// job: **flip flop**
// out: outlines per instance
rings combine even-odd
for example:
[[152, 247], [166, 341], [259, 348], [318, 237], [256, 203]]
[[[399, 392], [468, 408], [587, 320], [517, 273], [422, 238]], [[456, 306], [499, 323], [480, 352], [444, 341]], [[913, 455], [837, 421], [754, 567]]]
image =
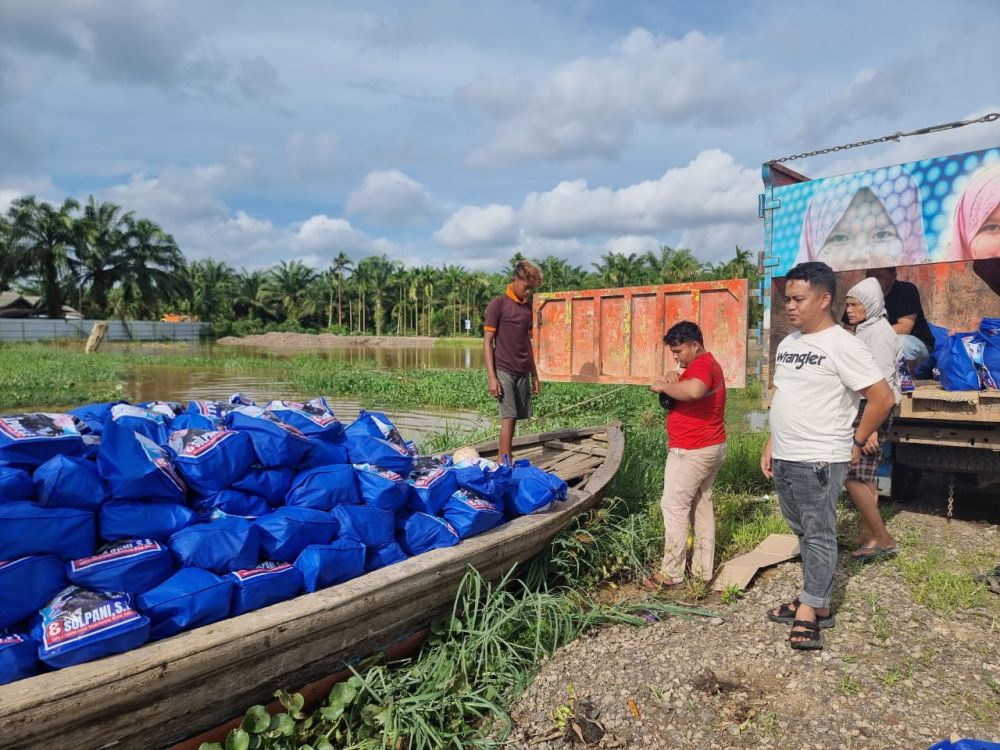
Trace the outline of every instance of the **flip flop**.
[[[767, 619], [773, 622], [790, 625], [794, 623], [795, 619], [795, 613], [799, 605], [799, 601], [797, 599], [792, 602], [779, 605], [777, 614], [773, 612], [772, 609], [768, 609], [766, 613]], [[834, 626], [836, 621], [833, 612], [826, 616], [817, 616], [817, 621], [819, 628], [824, 629], [830, 628]]]
[[645, 590], [653, 592], [668, 590], [677, 590], [685, 588], [687, 584], [683, 581], [672, 582], [662, 576], [658, 572], [640, 581], [639, 584]]
[[869, 548], [871, 551], [861, 555], [852, 555], [853, 559], [866, 563], [881, 560], [890, 559], [896, 557], [899, 551], [898, 544], [891, 547], [883, 547], [876, 545]]

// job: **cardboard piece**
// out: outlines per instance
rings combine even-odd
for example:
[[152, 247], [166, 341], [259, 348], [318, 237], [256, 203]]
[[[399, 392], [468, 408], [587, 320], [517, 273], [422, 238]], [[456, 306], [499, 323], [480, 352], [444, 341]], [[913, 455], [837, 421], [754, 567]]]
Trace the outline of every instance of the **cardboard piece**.
[[791, 559], [799, 555], [799, 544], [796, 536], [789, 534], [771, 534], [751, 552], [736, 557], [724, 564], [712, 585], [713, 590], [722, 591], [733, 584], [741, 590], [745, 589], [760, 568], [772, 566]]

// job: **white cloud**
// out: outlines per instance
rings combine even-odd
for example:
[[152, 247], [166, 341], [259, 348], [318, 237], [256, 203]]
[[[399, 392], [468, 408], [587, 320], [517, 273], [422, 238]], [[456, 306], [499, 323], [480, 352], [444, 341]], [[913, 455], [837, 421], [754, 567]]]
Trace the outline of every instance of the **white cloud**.
[[286, 145], [286, 155], [290, 174], [295, 178], [322, 177], [330, 176], [336, 173], [340, 167], [340, 139], [336, 133], [330, 131], [310, 134], [299, 132], [289, 135]]
[[514, 209], [510, 205], [491, 204], [484, 207], [464, 206], [450, 216], [433, 236], [434, 240], [447, 247], [453, 248], [476, 247], [484, 248], [511, 245], [518, 236]]
[[625, 235], [608, 239], [604, 244], [604, 249], [608, 252], [617, 252], [627, 255], [632, 253], [641, 254], [648, 251], [652, 252], [656, 252], [663, 243], [659, 238], [649, 235]]
[[33, 195], [40, 200], [44, 200], [57, 205], [62, 203], [63, 196], [58, 195], [54, 184], [51, 178], [47, 176], [41, 177], [11, 177], [0, 180], [0, 213], [5, 213], [12, 202], [18, 198]]
[[415, 225], [438, 212], [438, 208], [429, 191], [421, 184], [399, 170], [376, 170], [369, 173], [349, 197], [346, 206], [346, 213], [361, 215], [389, 226], [410, 226]]
[[544, 81], [534, 84], [517, 80], [491, 80], [472, 83], [460, 91], [461, 101], [480, 108], [499, 121], [492, 142], [474, 152], [469, 159], [475, 165], [492, 165], [521, 160], [570, 158], [585, 156], [614, 158], [626, 144], [637, 121], [645, 120], [674, 125], [685, 122], [712, 125], [733, 124], [767, 108], [758, 91], [753, 108], [747, 83], [748, 65], [729, 56], [723, 39], [692, 31], [679, 39], [661, 38], [644, 29], [635, 29], [604, 58], [580, 58], [555, 68]]

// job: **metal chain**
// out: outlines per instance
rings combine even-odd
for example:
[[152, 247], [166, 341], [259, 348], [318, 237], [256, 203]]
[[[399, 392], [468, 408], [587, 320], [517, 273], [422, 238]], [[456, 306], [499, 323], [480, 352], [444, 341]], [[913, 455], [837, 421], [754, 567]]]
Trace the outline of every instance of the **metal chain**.
[[979, 118], [936, 125], [905, 132], [900, 131], [894, 134], [847, 144], [796, 154], [772, 160], [766, 163], [772, 164], [843, 151], [864, 146], [891, 141], [898, 142], [901, 138], [938, 132], [958, 128], [969, 125], [993, 122], [1000, 119], [1000, 113], [990, 113]]
[[955, 483], [954, 474], [950, 472], [949, 476], [947, 510], [947, 517], [949, 520], [953, 517], [954, 503], [954, 489]]

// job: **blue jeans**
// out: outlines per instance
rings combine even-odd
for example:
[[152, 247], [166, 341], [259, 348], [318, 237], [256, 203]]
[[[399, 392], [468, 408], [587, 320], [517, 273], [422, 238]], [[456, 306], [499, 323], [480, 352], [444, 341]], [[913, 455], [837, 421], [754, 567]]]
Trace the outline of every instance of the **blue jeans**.
[[813, 463], [788, 461], [773, 459], [774, 484], [783, 516], [798, 538], [802, 560], [803, 578], [802, 590], [798, 598], [801, 603], [820, 609], [830, 607], [837, 556], [836, 525], [836, 504], [850, 466], [849, 462], [839, 463]]
[[907, 361], [919, 361], [929, 357], [929, 352], [925, 343], [918, 338], [910, 334], [898, 334], [898, 338], [901, 349], [901, 355]]

